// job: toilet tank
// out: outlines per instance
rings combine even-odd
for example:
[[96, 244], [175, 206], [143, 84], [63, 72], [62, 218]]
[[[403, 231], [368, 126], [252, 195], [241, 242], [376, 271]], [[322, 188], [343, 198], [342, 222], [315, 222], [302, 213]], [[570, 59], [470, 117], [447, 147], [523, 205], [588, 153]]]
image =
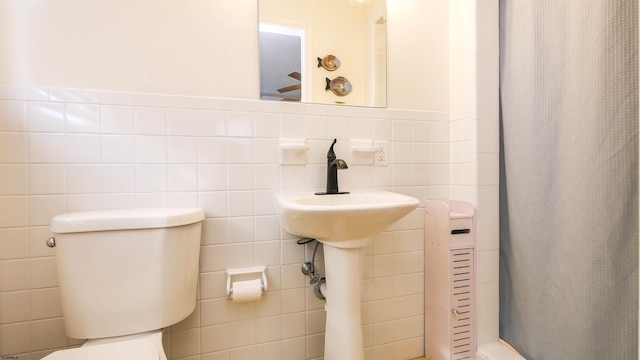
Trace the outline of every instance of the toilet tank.
[[150, 208], [94, 211], [63, 214], [52, 218], [51, 230], [54, 234], [60, 295], [66, 332], [69, 337], [81, 339], [91, 339], [126, 335], [159, 329], [176, 323], [187, 317], [195, 309], [199, 263], [199, 254], [201, 234], [201, 222], [205, 216], [200, 208]]

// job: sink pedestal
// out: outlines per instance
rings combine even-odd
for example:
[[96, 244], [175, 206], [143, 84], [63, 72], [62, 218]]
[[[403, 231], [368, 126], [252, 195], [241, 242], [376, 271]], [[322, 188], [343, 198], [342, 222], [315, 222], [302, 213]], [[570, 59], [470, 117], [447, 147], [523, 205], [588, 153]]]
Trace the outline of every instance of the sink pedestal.
[[360, 360], [364, 359], [361, 312], [361, 283], [363, 278], [364, 248], [339, 248], [324, 244], [324, 255], [326, 279], [326, 321], [325, 336], [324, 359], [329, 360]]

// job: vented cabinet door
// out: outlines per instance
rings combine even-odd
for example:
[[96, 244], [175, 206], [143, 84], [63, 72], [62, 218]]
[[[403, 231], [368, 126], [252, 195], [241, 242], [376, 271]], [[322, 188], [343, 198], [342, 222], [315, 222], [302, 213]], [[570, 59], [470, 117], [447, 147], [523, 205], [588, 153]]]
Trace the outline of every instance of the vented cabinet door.
[[474, 316], [473, 312], [474, 310], [473, 302], [474, 294], [474, 248], [452, 250], [450, 260], [451, 287], [450, 291], [451, 297], [451, 327], [450, 331], [451, 347], [451, 360], [473, 359], [475, 350], [474, 340], [474, 326], [473, 322]]

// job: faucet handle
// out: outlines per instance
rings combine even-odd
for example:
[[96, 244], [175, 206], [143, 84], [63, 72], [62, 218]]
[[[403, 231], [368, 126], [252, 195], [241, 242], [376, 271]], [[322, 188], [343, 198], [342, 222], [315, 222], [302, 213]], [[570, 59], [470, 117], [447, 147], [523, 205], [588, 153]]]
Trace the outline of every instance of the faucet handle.
[[328, 151], [327, 155], [327, 159], [330, 161], [336, 159], [336, 155], [334, 151], [334, 146], [337, 142], [337, 138], [336, 140], [335, 137]]

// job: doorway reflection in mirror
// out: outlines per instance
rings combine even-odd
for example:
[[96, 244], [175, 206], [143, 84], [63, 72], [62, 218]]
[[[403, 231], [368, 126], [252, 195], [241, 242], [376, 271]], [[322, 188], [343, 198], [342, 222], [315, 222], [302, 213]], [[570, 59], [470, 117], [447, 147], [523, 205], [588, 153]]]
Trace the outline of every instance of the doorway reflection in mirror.
[[304, 46], [304, 29], [265, 23], [260, 23], [259, 43], [260, 55], [260, 99], [265, 100], [292, 101], [297, 102], [304, 101], [302, 57]]

